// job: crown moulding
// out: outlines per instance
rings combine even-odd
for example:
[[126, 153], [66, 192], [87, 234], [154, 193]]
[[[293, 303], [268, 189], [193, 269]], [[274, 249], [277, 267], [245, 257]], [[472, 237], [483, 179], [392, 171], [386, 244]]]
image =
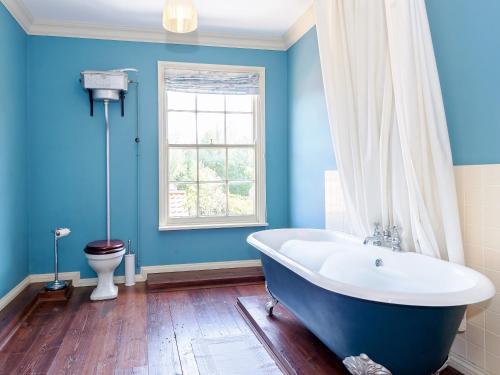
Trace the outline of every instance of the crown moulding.
[[21, 0], [1, 0], [2, 3], [28, 35], [51, 36], [97, 39], [175, 44], [200, 45], [205, 46], [243, 48], [286, 51], [306, 33], [315, 24], [313, 8], [311, 7], [298, 19], [282, 37], [266, 38], [261, 37], [257, 38], [250, 35], [244, 36], [198, 32], [186, 34], [175, 34], [155, 29], [142, 29], [123, 27], [113, 27], [94, 24], [58, 22], [35, 19]]

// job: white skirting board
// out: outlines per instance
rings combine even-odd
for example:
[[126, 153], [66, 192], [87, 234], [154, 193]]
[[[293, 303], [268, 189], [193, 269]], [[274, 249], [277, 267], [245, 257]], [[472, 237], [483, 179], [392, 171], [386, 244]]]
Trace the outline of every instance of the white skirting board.
[[488, 375], [485, 371], [474, 364], [459, 356], [455, 354], [450, 353], [448, 364], [465, 375]]
[[142, 277], [143, 281], [147, 280], [147, 275], [154, 273], [179, 272], [190, 271], [196, 271], [218, 269], [238, 268], [243, 267], [257, 267], [262, 265], [260, 260], [242, 260], [240, 261], [209, 262], [203, 263], [177, 264], [167, 265], [151, 266], [147, 266], [141, 267], [140, 276]]
[[[215, 269], [221, 269], [245, 267], [254, 267], [262, 265], [260, 260], [244, 260], [240, 261], [212, 262], [201, 263], [179, 264], [151, 266], [141, 267], [140, 273], [135, 275], [135, 282], [146, 282], [148, 274], [153, 273], [174, 272], [193, 271], [197, 271]], [[29, 275], [4, 296], [0, 300], [0, 311], [6, 306], [31, 283], [48, 282], [54, 279], [54, 273], [48, 273], [46, 274], [35, 274]], [[97, 278], [80, 278], [80, 272], [61, 272], [58, 279], [65, 280], [71, 280], [74, 287], [94, 286], [97, 285]], [[117, 284], [123, 284], [125, 281], [125, 276], [115, 276], [113, 281]]]
[[4, 308], [18, 295], [30, 284], [30, 276], [27, 276], [18, 284], [0, 299], [0, 311]]

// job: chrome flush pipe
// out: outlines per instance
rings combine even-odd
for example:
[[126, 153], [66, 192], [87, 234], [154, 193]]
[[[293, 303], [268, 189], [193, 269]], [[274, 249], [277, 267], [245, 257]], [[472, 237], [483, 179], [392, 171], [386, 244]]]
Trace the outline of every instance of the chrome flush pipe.
[[110, 217], [111, 213], [110, 200], [110, 135], [109, 112], [109, 100], [104, 100], [104, 106], [106, 137], [106, 233], [108, 244], [111, 240], [110, 225]]

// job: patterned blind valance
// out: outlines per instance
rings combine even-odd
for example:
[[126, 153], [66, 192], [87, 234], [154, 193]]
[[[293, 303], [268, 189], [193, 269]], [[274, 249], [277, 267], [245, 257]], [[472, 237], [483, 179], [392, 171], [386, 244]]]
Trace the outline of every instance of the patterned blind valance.
[[255, 72], [235, 72], [213, 71], [208, 71], [186, 70], [167, 68], [164, 75], [165, 79], [165, 84], [166, 90], [183, 92], [209, 94], [224, 94], [255, 95], [259, 94], [259, 73]]

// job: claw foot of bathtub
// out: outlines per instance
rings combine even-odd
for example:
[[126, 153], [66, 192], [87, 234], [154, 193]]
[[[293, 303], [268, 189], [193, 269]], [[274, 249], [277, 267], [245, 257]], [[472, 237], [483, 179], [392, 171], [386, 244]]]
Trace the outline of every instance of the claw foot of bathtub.
[[272, 316], [274, 307], [278, 304], [279, 301], [273, 297], [271, 296], [270, 295], [270, 300], [266, 303], [265, 307], [266, 313], [267, 311], [268, 316]]
[[346, 357], [343, 361], [343, 363], [348, 370], [352, 375], [392, 375], [390, 371], [383, 366], [375, 362], [369, 358], [366, 354], [363, 353], [358, 356], [354, 356]]
[[268, 316], [272, 316], [274, 307], [280, 302], [273, 296], [268, 287], [267, 282], [265, 284], [265, 288], [269, 296], [269, 300], [266, 304], [265, 307], [266, 313], [267, 311]]

